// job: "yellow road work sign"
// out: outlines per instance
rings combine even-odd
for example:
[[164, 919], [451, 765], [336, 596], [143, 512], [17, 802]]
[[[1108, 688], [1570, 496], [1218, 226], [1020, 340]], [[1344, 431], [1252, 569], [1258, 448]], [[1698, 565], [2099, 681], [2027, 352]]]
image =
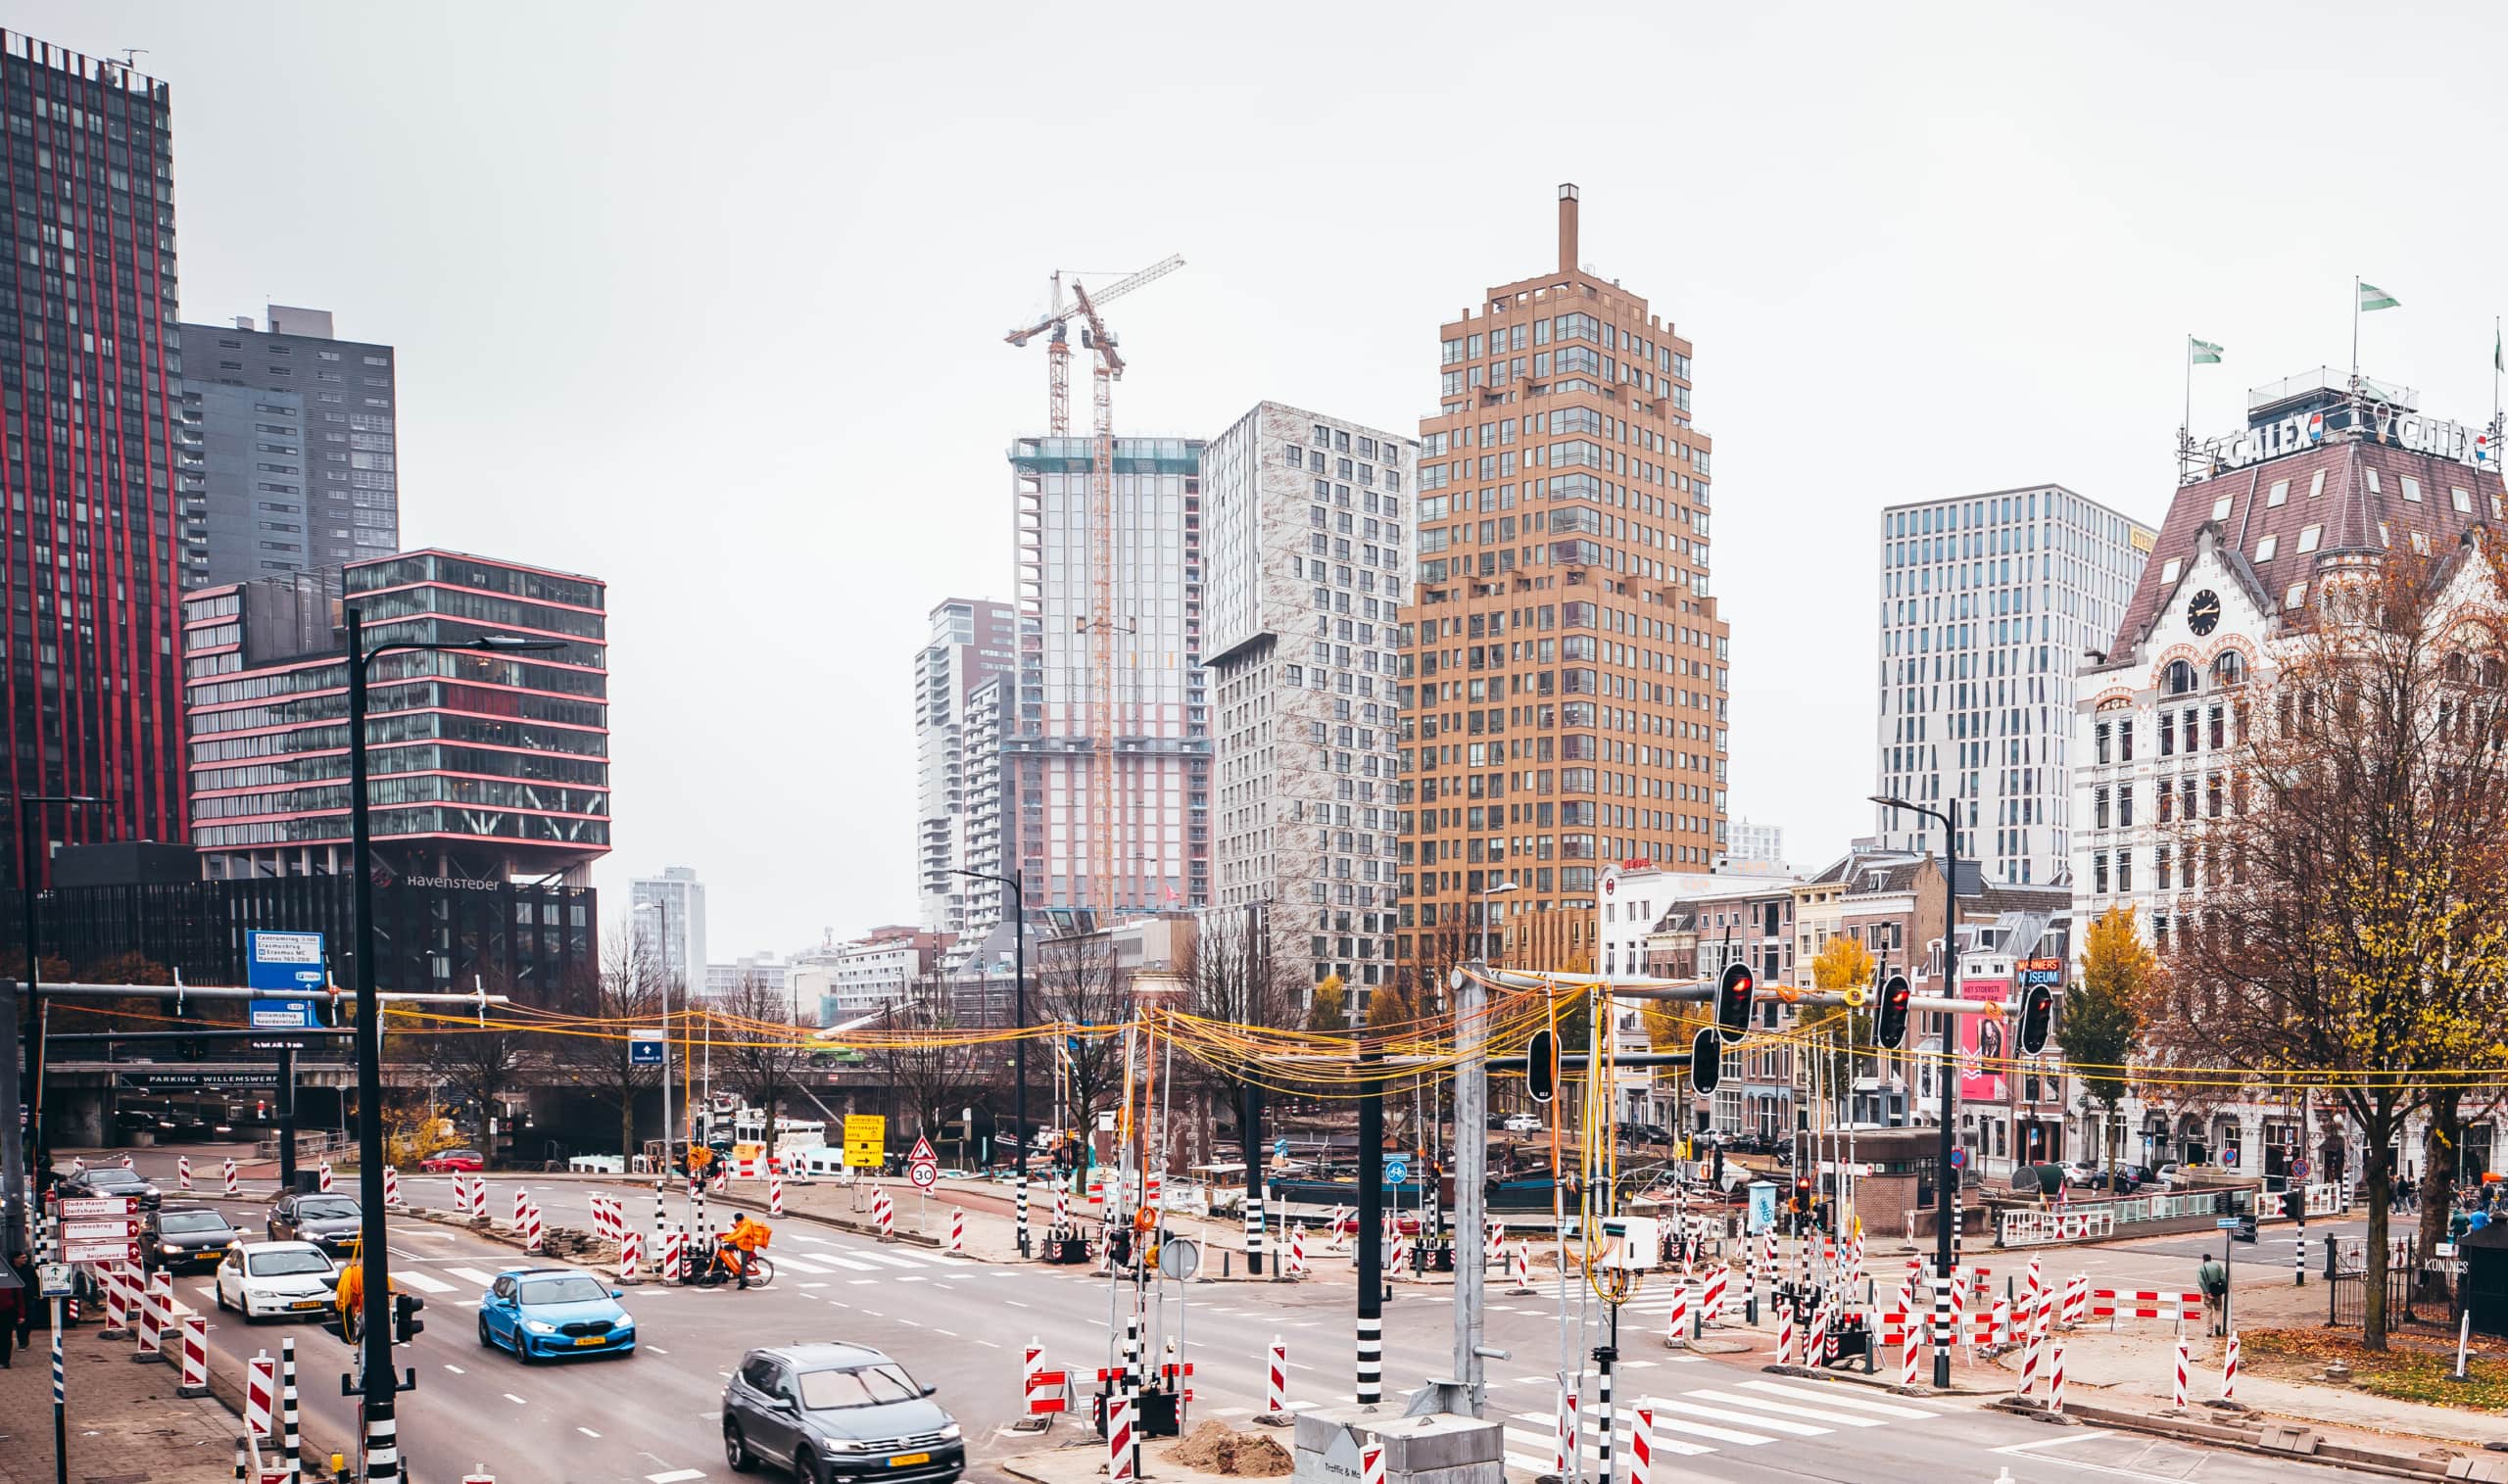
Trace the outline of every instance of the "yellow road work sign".
[[844, 1164], [849, 1168], [880, 1168], [885, 1162], [885, 1117], [876, 1115], [846, 1115], [844, 1121]]

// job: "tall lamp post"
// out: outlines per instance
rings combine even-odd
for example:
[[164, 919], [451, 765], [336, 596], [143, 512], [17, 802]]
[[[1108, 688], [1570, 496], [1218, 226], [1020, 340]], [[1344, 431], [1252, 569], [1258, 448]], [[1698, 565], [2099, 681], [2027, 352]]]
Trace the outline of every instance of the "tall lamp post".
[[396, 651], [443, 651], [502, 654], [560, 649], [565, 642], [491, 634], [454, 642], [390, 642], [366, 649], [361, 609], [349, 604], [344, 612], [347, 642], [355, 969], [358, 1021], [355, 1039], [360, 1106], [361, 1239], [363, 1290], [362, 1385], [364, 1424], [364, 1477], [368, 1484], [396, 1484], [403, 1476], [397, 1438], [396, 1399], [399, 1386], [392, 1360], [393, 1335], [383, 1177], [379, 999], [375, 977], [368, 771], [366, 751], [367, 666], [379, 655]]
[[1028, 1163], [1032, 1145], [1026, 1118], [1027, 1066], [1025, 1030], [1027, 1027], [1027, 984], [1025, 967], [1026, 936], [1023, 873], [1015, 871], [1006, 876], [961, 868], [951, 868], [951, 874], [1001, 885], [1010, 894], [1014, 927], [1014, 1025], [1021, 1034], [1014, 1038], [1014, 1164], [1018, 1221], [1017, 1244], [1022, 1257], [1033, 1257], [1030, 1223], [1028, 1220]]
[[[662, 1151], [660, 1168], [654, 1172], [657, 1188], [672, 1178], [675, 1168], [672, 1149], [676, 1136], [673, 1125], [669, 1079], [670, 1014], [666, 958], [662, 973], [658, 976], [663, 1032], [663, 1058], [660, 1069]], [[657, 940], [667, 937], [666, 904], [657, 900], [635, 904], [633, 911], [639, 913], [652, 912], [657, 918]], [[692, 1193], [689, 1197], [693, 1211], [694, 1197]], [[622, 1149], [622, 1158], [631, 1153]]]
[[[1938, 1139], [1936, 1196], [1937, 1233], [1936, 1272], [1939, 1282], [1951, 1281], [1953, 1255], [1953, 1223], [1957, 1218], [1957, 1171], [1953, 1166], [1956, 1016], [1947, 1017], [1938, 1063], [1940, 1134]], [[1869, 795], [1870, 801], [1888, 808], [1905, 809], [1943, 825], [1948, 865], [1945, 933], [1947, 999], [1958, 999], [1960, 972], [1956, 935], [1959, 885], [1956, 824], [1950, 813], [1890, 796]], [[1937, 1346], [1934, 1355], [1934, 1385], [1940, 1389], [1950, 1386], [1948, 1346]]]
[[1519, 890], [1519, 883], [1511, 880], [1500, 883], [1490, 883], [1480, 891], [1480, 960], [1485, 964], [1496, 962], [1489, 951], [1490, 930], [1490, 896]]
[[29, 808], [34, 808], [34, 825], [41, 826], [45, 805], [95, 805], [102, 800], [83, 794], [18, 793], [15, 802], [15, 822], [20, 844], [18, 881], [22, 906], [22, 926], [25, 954], [26, 1014], [24, 1097], [31, 1115], [26, 1139], [29, 1169], [27, 1173], [29, 1252], [34, 1216], [44, 1190], [50, 1185], [49, 1146], [43, 1120], [43, 1063], [44, 1014], [40, 990], [40, 958], [36, 902], [34, 830], [29, 827]]

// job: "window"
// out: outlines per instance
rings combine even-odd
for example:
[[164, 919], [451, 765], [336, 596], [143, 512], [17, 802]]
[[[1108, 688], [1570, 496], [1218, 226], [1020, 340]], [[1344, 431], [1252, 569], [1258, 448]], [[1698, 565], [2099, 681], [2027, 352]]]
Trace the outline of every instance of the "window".
[[[2405, 501], [2411, 503], [2420, 503], [2422, 499], [2421, 487], [2417, 478], [2409, 475], [2401, 477], [2402, 496]], [[2374, 470], [2373, 472], [2372, 488], [2374, 488]]]
[[2259, 563], [2272, 560], [2278, 551], [2278, 535], [2266, 535], [2259, 543], [2255, 552], [2254, 560]]
[[2379, 470], [2374, 466], [2366, 466], [2364, 469], [2367, 491], [2372, 494], [2382, 493], [2381, 478]]
[[2160, 581], [2164, 584], [2174, 583], [2178, 578], [2182, 564], [2179, 558], [2170, 558], [2163, 564]]
[[2429, 555], [2431, 550], [2427, 532], [2416, 529], [2408, 533], [2412, 548], [2418, 554]]
[[2313, 472], [2308, 496], [2312, 500], [2322, 497], [2327, 475], [2327, 470], [2321, 467]]
[[2211, 518], [2215, 521], [2225, 521], [2229, 517], [2235, 498], [2230, 495], [2222, 495], [2216, 499], [2213, 504]]
[[2469, 491], [2461, 487], [2451, 487], [2450, 493], [2452, 505], [2457, 512], [2471, 514], [2473, 507]]
[[2162, 757], [2173, 755], [2175, 750], [2175, 713], [2171, 711], [2164, 711], [2159, 714], [2159, 753]]
[[2291, 585], [2285, 594], [2284, 606], [2287, 611], [2300, 608], [2305, 601], [2306, 583], [2302, 581]]
[[2276, 480], [2270, 487], [2268, 495], [2268, 508], [2281, 506], [2286, 503], [2289, 494], [2290, 480]]
[[[2194, 669], [2188, 661], [2181, 659], [2171, 662], [2164, 675], [2164, 691], [2171, 695], [2190, 694], [2196, 689], [2197, 679]], [[2164, 742], [2162, 750], [2164, 754], [2168, 750]]]
[[2323, 528], [2321, 524], [2311, 524], [2302, 529], [2297, 550], [2300, 554], [2312, 553], [2319, 549]]

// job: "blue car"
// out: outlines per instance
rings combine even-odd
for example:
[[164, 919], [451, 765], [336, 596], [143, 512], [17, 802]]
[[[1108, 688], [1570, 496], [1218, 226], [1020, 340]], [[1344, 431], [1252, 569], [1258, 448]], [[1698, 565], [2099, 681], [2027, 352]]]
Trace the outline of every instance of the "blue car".
[[619, 1292], [596, 1276], [571, 1269], [514, 1269], [499, 1273], [480, 1305], [477, 1335], [483, 1348], [508, 1348], [525, 1364], [556, 1356], [632, 1353], [635, 1347], [634, 1318], [618, 1304]]

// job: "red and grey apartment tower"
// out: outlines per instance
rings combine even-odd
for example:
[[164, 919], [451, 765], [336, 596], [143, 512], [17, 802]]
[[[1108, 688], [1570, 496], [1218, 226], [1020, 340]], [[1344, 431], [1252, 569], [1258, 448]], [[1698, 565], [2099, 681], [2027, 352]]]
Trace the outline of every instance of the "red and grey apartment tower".
[[[65, 842], [180, 839], [185, 818], [180, 701], [175, 676], [174, 435], [168, 391], [180, 372], [168, 86], [125, 67], [0, 30], [0, 126], [6, 137], [0, 218], [0, 401], [5, 403], [7, 538], [0, 572], [0, 637], [6, 644], [7, 785], [13, 794], [86, 794], [96, 804], [30, 808], [37, 883], [48, 882], [51, 852]], [[16, 810], [0, 810], [9, 879], [19, 876]]]
[[1692, 425], [1692, 346], [1643, 299], [1579, 264], [1577, 187], [1560, 187], [1557, 267], [1487, 291], [1479, 305], [1442, 327], [1439, 411], [1422, 420], [1417, 486], [1417, 579], [1400, 619], [1397, 953], [1416, 983], [1442, 980], [1446, 964], [1481, 950], [1518, 965], [1588, 969], [1595, 963], [1597, 873], [1606, 862], [1706, 872], [1721, 853], [1726, 834], [1728, 628], [1710, 590], [1711, 440]]

